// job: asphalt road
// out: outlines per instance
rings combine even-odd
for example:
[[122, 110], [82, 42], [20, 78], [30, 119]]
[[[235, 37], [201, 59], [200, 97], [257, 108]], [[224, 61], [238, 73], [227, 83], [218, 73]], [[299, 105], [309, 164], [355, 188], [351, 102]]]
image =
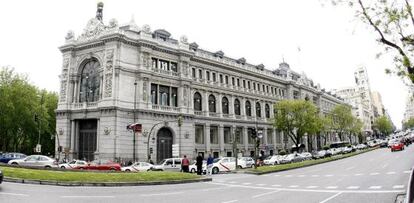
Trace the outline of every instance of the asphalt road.
[[391, 153], [389, 149], [380, 149], [349, 158], [315, 166], [259, 176], [244, 174], [222, 174], [213, 176], [213, 182], [188, 184], [155, 186], [113, 187], [67, 187], [9, 183], [5, 182], [0, 187], [0, 202], [28, 202], [32, 203], [39, 202], [89, 202], [189, 202], [217, 202], [221, 203], [246, 202], [290, 202], [294, 203], [317, 202], [321, 203], [332, 202], [339, 203], [344, 202], [385, 203], [394, 202], [397, 195], [405, 193], [411, 168], [414, 164], [414, 145], [409, 147], [404, 151]]

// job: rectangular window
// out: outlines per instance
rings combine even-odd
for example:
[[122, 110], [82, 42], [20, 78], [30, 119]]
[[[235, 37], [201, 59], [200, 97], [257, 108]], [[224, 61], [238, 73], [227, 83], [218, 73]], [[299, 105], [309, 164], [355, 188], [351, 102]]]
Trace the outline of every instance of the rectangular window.
[[206, 71], [206, 77], [207, 81], [210, 81], [210, 72], [208, 71]]
[[251, 85], [249, 80], [248, 83], [248, 89], [251, 89]]
[[236, 136], [236, 142], [239, 144], [243, 144], [243, 128], [241, 127], [237, 127], [236, 130], [235, 134]]
[[178, 72], [177, 65], [178, 64], [174, 62], [170, 62], [170, 70], [174, 72]]
[[159, 68], [163, 70], [169, 70], [169, 62], [164, 60], [159, 59], [159, 63], [160, 67]]
[[157, 93], [158, 85], [156, 84], [151, 84], [151, 103], [154, 104], [158, 104]]
[[266, 86], [266, 92], [269, 93], [269, 86]]
[[170, 96], [170, 87], [161, 85], [159, 87], [159, 104], [163, 106], [169, 106], [170, 104], [169, 100]]
[[219, 77], [220, 77], [220, 83], [223, 83], [223, 75], [221, 73]]
[[240, 87], [240, 80], [241, 79], [237, 78], [237, 86]]
[[224, 127], [224, 143], [227, 144], [231, 144], [231, 128], [229, 127]]
[[199, 74], [198, 74], [200, 79], [204, 78], [203, 77], [202, 70], [200, 69], [198, 70]]
[[252, 135], [252, 128], [248, 128], [248, 144], [255, 144], [255, 140], [256, 139], [252, 138], [251, 133]]
[[218, 139], [219, 141], [218, 136], [218, 126], [211, 126], [210, 129], [210, 143], [213, 144], [217, 144], [219, 143]]
[[275, 88], [271, 87], [271, 94], [274, 95], [274, 89]]
[[273, 130], [271, 129], [267, 129], [267, 143], [269, 144], [273, 144]]
[[155, 68], [153, 69], [158, 68], [158, 59], [154, 58], [152, 58], [152, 68]]
[[213, 82], [216, 82], [216, 73], [212, 73]]
[[225, 84], [229, 84], [229, 80], [227, 74], [225, 77]]
[[235, 86], [235, 81], [234, 77], [230, 78], [232, 79], [232, 86]]
[[246, 88], [246, 82], [247, 81], [243, 80], [243, 88]]
[[299, 96], [299, 91], [293, 91], [293, 98], [295, 99], [299, 99], [300, 95]]
[[253, 82], [253, 89], [256, 90], [256, 83]]
[[195, 125], [195, 143], [198, 144], [204, 144], [204, 126], [202, 125]]
[[196, 69], [194, 68], [192, 68], [192, 77], [195, 78], [196, 78]]
[[176, 87], [171, 87], [171, 106], [176, 107], [178, 107], [177, 100], [178, 102], [178, 91]]

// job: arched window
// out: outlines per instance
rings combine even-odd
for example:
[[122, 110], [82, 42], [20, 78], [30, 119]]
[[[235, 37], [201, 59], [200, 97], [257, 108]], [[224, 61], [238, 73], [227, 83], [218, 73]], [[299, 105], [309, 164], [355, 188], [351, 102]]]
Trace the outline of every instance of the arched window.
[[270, 118], [270, 108], [268, 104], [265, 104], [265, 114], [266, 118]]
[[245, 106], [246, 115], [249, 116], [251, 116], [251, 105], [249, 101], [246, 101]]
[[216, 112], [216, 100], [214, 96], [215, 95], [210, 95], [208, 100], [209, 104], [209, 112]]
[[194, 95], [193, 101], [194, 103], [194, 110], [197, 111], [202, 111], [202, 98], [200, 94], [201, 93], [196, 92]]
[[240, 115], [241, 114], [240, 107], [240, 101], [237, 99], [235, 99], [234, 104], [234, 111], [236, 115]]
[[222, 113], [225, 114], [229, 114], [229, 102], [227, 98], [225, 97], [223, 97], [222, 100]]
[[83, 65], [81, 74], [80, 83], [79, 102], [94, 102], [99, 100], [100, 83], [100, 79], [99, 75], [98, 70], [100, 66], [99, 62], [95, 59], [91, 59]]
[[257, 102], [256, 105], [256, 117], [261, 117], [261, 106], [259, 102]]

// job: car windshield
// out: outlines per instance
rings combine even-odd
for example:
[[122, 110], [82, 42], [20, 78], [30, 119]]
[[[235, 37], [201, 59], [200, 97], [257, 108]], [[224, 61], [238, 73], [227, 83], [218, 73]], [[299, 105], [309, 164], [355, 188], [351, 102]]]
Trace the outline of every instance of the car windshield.
[[217, 158], [213, 160], [213, 163], [216, 163], [220, 161], [222, 159]]
[[167, 159], [165, 159], [161, 161], [160, 160], [159, 165], [161, 165], [165, 162], [166, 162]]

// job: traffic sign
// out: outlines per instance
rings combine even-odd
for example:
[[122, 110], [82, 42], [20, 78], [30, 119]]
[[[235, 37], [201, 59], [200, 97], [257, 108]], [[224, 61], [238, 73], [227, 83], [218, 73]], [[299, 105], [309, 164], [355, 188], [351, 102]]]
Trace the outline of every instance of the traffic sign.
[[179, 155], [179, 144], [173, 144], [172, 147], [172, 153], [173, 157], [178, 157]]

